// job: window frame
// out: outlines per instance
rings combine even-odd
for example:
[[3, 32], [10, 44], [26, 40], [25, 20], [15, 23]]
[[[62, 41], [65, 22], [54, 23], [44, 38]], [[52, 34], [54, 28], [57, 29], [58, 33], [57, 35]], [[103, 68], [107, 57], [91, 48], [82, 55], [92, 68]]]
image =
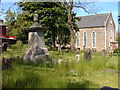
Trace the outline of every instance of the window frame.
[[[83, 33], [83, 46], [85, 46], [86, 48], [87, 44], [87, 32], [85, 30]], [[86, 47], [85, 44], [85, 37], [84, 39], [85, 36], [85, 32], [86, 34]]]
[[80, 33], [78, 31], [76, 34], [76, 47], [80, 47]]
[[[93, 31], [91, 33], [91, 38], [92, 48], [96, 48], [96, 33], [97, 32]], [[94, 37], [95, 41], [94, 39], [95, 42], [94, 43], [95, 45], [93, 47], [93, 32], [95, 34]]]

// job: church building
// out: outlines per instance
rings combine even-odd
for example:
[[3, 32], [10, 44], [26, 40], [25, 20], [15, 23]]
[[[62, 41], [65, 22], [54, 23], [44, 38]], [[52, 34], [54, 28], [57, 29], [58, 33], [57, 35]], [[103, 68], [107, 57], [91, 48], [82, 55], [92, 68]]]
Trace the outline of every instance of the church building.
[[76, 21], [76, 23], [78, 26], [79, 30], [76, 34], [76, 48], [84, 49], [85, 48], [91, 48], [93, 50], [102, 51], [103, 49], [107, 50], [111, 49], [112, 50], [116, 48], [117, 46], [115, 40], [116, 42], [116, 34], [115, 25], [112, 15], [112, 13], [105, 13], [103, 14], [98, 14], [86, 16], [82, 16], [80, 20], [81, 21]]

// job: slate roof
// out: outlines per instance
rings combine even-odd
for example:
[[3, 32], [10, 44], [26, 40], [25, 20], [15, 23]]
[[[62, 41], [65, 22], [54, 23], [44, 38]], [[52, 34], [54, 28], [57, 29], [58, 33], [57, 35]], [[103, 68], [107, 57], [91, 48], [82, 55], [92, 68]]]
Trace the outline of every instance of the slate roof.
[[78, 28], [82, 28], [95, 27], [99, 27], [104, 26], [104, 21], [105, 23], [110, 13], [105, 13], [103, 14], [98, 14], [86, 16], [82, 16], [80, 20], [81, 21], [76, 21], [76, 23], [78, 26]]

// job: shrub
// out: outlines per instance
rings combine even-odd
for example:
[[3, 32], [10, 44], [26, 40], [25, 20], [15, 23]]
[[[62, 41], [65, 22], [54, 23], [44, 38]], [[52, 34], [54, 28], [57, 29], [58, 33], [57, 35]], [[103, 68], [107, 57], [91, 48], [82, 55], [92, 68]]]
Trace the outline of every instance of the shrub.
[[113, 52], [114, 53], [116, 53], [120, 52], [120, 47], [116, 48]]

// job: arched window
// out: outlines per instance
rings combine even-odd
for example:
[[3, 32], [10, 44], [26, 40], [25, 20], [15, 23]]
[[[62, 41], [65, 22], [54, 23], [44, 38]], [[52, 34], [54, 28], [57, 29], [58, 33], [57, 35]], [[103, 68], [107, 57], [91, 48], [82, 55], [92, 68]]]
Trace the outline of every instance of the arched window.
[[87, 33], [85, 31], [83, 34], [83, 46], [85, 46], [86, 48], [87, 44]]
[[76, 47], [79, 47], [80, 45], [80, 36], [78, 32], [76, 34]]
[[96, 33], [94, 32], [92, 32], [92, 48], [95, 48], [96, 46]]

